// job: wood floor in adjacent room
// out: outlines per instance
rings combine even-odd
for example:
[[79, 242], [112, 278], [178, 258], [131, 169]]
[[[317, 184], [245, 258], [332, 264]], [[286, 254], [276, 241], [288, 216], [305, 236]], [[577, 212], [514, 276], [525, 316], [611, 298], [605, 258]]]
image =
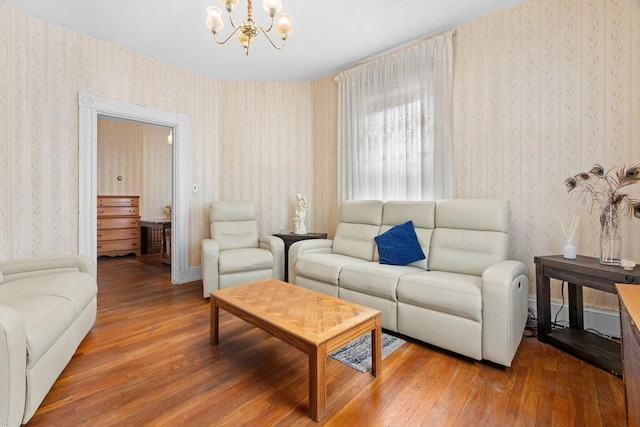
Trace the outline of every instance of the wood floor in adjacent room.
[[[30, 422], [28, 426], [159, 426], [318, 425], [308, 418], [307, 358], [302, 353], [227, 313], [221, 312], [220, 346], [209, 345], [209, 302], [202, 298], [201, 282], [170, 286], [169, 267], [146, 257], [123, 257], [98, 260], [99, 293], [97, 322]], [[469, 360], [417, 342], [409, 342], [383, 360], [382, 375], [376, 378], [356, 371], [329, 357], [327, 361], [327, 416], [319, 425], [387, 426], [625, 426], [624, 392], [622, 380], [607, 372], [577, 359], [534, 338], [524, 338], [511, 368]]]

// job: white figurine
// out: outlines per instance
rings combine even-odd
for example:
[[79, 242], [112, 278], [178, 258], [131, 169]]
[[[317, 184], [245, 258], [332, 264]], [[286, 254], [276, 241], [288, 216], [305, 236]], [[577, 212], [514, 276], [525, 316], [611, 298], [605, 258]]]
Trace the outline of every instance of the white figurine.
[[306, 213], [307, 203], [306, 197], [305, 197], [298, 193], [296, 197], [297, 198], [296, 215], [294, 218], [295, 228], [294, 234], [307, 234], [307, 230], [305, 224]]

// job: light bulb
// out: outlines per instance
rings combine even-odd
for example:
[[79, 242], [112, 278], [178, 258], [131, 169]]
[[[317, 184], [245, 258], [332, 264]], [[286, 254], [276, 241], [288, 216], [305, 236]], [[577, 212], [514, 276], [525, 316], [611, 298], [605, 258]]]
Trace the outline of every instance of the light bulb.
[[233, 11], [234, 7], [238, 5], [238, 0], [220, 0], [221, 3], [225, 5], [226, 10], [230, 12]]
[[263, 6], [264, 10], [268, 12], [271, 17], [274, 17], [282, 8], [282, 1], [280, 0], [264, 0], [263, 2]]
[[224, 22], [221, 15], [222, 11], [216, 7], [212, 6], [207, 8], [208, 14], [206, 20], [206, 24], [210, 31], [219, 32], [224, 28]]
[[285, 39], [292, 34], [292, 22], [290, 15], [284, 14], [280, 14], [278, 20], [277, 26], [276, 28], [277, 32], [281, 35], [283, 39]]

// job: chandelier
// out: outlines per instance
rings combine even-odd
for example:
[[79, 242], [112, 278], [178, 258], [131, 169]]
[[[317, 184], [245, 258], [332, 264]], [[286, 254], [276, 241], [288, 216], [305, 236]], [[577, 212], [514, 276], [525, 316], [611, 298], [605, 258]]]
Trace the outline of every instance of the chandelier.
[[208, 14], [206, 20], [206, 25], [212, 33], [215, 41], [219, 44], [224, 44], [228, 41], [237, 33], [237, 38], [243, 47], [246, 55], [248, 55], [250, 45], [259, 33], [263, 33], [274, 48], [281, 49], [285, 46], [288, 37], [292, 32], [291, 17], [286, 14], [282, 14], [278, 15], [275, 28], [282, 41], [280, 46], [276, 45], [269, 35], [269, 32], [273, 29], [275, 18], [282, 8], [282, 1], [278, 0], [263, 0], [263, 8], [268, 12], [270, 19], [270, 23], [267, 29], [253, 20], [253, 8], [251, 0], [247, 0], [247, 19], [237, 26], [233, 20], [233, 13], [234, 9], [238, 4], [238, 0], [219, 0], [224, 4], [225, 8], [228, 13], [230, 23], [233, 29], [230, 35], [222, 41], [218, 39], [218, 33], [223, 30], [224, 26], [221, 9], [214, 6], [207, 7]]

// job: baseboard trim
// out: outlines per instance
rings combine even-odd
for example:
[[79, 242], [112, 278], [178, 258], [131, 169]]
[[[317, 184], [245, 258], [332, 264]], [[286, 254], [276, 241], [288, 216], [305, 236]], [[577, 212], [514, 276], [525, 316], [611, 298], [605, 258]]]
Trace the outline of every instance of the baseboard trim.
[[[606, 336], [620, 338], [620, 316], [618, 311], [585, 306], [583, 311], [584, 313], [584, 329], [592, 329]], [[552, 321], [557, 317], [558, 323], [568, 326], [568, 308], [566, 302], [563, 308], [562, 303], [553, 301], [551, 303]], [[537, 308], [536, 299], [529, 297], [528, 304], [530, 309], [537, 313]]]
[[190, 267], [184, 272], [180, 273], [178, 280], [171, 283], [174, 285], [178, 285], [191, 282], [197, 281], [202, 279], [202, 275], [201, 266], [197, 266], [195, 267]]

